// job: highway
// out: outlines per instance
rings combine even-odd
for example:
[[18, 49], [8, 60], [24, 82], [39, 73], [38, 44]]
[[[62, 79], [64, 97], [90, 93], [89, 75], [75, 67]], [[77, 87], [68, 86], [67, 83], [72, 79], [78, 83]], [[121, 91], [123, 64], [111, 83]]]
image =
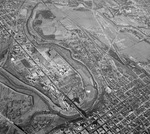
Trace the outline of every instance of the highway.
[[[36, 42], [36, 46], [39, 47], [50, 47], [50, 44], [49, 46], [50, 43], [45, 43], [41, 42], [39, 43], [35, 41], [32, 37], [32, 35], [28, 27], [30, 18], [32, 17], [33, 11], [36, 6], [32, 9], [32, 10], [26, 22], [26, 24], [24, 28], [24, 30], [28, 39], [32, 42], [31, 43], [35, 45]], [[94, 88], [98, 90], [98, 84], [97, 84], [95, 79], [93, 75], [86, 65], [80, 61], [74, 58], [72, 54], [72, 51], [71, 50], [64, 47], [58, 44], [60, 43], [57, 43], [57, 45], [54, 41], [52, 44], [54, 44], [59, 47], [61, 47], [61, 48], [66, 50], [70, 53], [70, 57], [69, 57], [66, 59], [70, 58], [75, 62], [81, 66], [83, 66], [84, 69], [85, 67], [85, 69], [90, 75], [94, 84], [94, 86], [93, 84]], [[50, 10], [49, 7], [48, 9]], [[72, 67], [74, 68], [73, 65]], [[44, 2], [43, 0], [42, 2]]]
[[[56, 48], [61, 48], [60, 50], [62, 49], [64, 50], [65, 48], [65, 51], [69, 52], [69, 57], [66, 56], [65, 57], [60, 54], [66, 61], [66, 63], [67, 61], [69, 65], [70, 64], [72, 68], [80, 74], [75, 67], [71, 64], [70, 63], [68, 60], [68, 58], [70, 58], [73, 62], [76, 67], [78, 65], [83, 67], [91, 77], [93, 82], [93, 86], [98, 92], [98, 84], [97, 84], [95, 79], [93, 75], [86, 65], [85, 65], [81, 62], [74, 58], [73, 59], [72, 51], [69, 49], [63, 47], [63, 46], [53, 43], [52, 42], [51, 45], [55, 46], [56, 50], [59, 50], [59, 49]], [[44, 43], [46, 44], [41, 43], [39, 44], [35, 41], [36, 40], [32, 38], [32, 35], [30, 31], [29, 30], [29, 23], [30, 17], [32, 17], [33, 12], [34, 8], [33, 8], [26, 22], [26, 25], [24, 26], [24, 30], [26, 34], [26, 35], [29, 40], [33, 45], [33, 46], [40, 47], [50, 47], [50, 44], [50, 43]], [[93, 98], [96, 100], [97, 97]]]
[[0, 80], [1, 82], [2, 83], [7, 86], [16, 91], [17, 92], [24, 94], [33, 96], [34, 97], [35, 95], [39, 97], [39, 99], [41, 99], [46, 105], [51, 112], [60, 116], [60, 117], [67, 118], [72, 118], [67, 116], [68, 115], [63, 115], [58, 111], [60, 110], [55, 109], [55, 105], [53, 104], [52, 103], [50, 99], [45, 95], [38, 90], [34, 87], [31, 86], [24, 83], [20, 80], [11, 74], [6, 70], [0, 67], [0, 75], [2, 78], [2, 80]]

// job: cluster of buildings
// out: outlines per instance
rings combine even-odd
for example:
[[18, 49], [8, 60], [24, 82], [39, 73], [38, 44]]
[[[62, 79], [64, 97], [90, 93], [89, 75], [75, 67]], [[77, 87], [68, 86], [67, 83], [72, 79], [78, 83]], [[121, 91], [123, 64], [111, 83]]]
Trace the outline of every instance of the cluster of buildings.
[[[63, 133], [68, 134], [100, 134], [98, 133], [107, 134], [117, 134], [115, 133], [126, 134], [132, 132], [136, 134], [140, 132], [141, 133], [150, 133], [150, 108], [149, 110], [150, 102], [150, 94], [149, 87], [150, 77], [148, 72], [141, 67], [136, 62], [129, 58], [124, 58], [124, 65], [120, 64], [117, 60], [110, 56], [106, 56], [99, 64], [95, 61], [95, 68], [97, 65], [97, 73], [94, 77], [98, 76], [102, 76], [102, 80], [105, 85], [104, 89], [106, 93], [103, 97], [105, 102], [103, 106], [100, 106], [100, 109], [85, 121], [80, 121], [72, 124], [76, 125], [72, 128], [60, 129], [53, 134], [59, 134]], [[91, 64], [87, 64], [88, 68], [89, 66]], [[98, 65], [101, 65], [99, 68], [98, 70]], [[101, 53], [96, 53], [99, 55]], [[86, 58], [91, 58], [87, 56]], [[82, 49], [78, 49], [79, 51]]]
[[[149, 89], [150, 87], [149, 83], [144, 82], [141, 78], [144, 77], [148, 77], [143, 71], [136, 67], [133, 68], [135, 69], [130, 69], [135, 73], [137, 77], [133, 77], [129, 80], [128, 78], [128, 82], [121, 84], [121, 82], [118, 82], [119, 89], [117, 90], [110, 86], [111, 90], [110, 92], [106, 92], [104, 96], [103, 95], [104, 101], [104, 106], [101, 106], [101, 107], [98, 111], [93, 113], [86, 121], [79, 121], [75, 123], [73, 127], [68, 128], [57, 131], [53, 134], [58, 134], [62, 133], [69, 134], [100, 134], [98, 133], [105, 134], [126, 134], [131, 133], [135, 134], [142, 133], [150, 133], [150, 93]], [[121, 73], [121, 66], [119, 70], [120, 75], [117, 75], [122, 77], [122, 74], [125, 78], [126, 72], [125, 74]], [[110, 74], [109, 77], [113, 77]], [[109, 81], [107, 84], [109, 85]], [[105, 70], [106, 72], [106, 67]]]
[[55, 98], [53, 99], [58, 102], [58, 99], [62, 99], [59, 101], [63, 108], [69, 107], [69, 106], [64, 100], [64, 103], [62, 103], [63, 96], [61, 92], [68, 93], [70, 94], [70, 99], [74, 99], [74, 95], [73, 93], [75, 89], [72, 90], [72, 89], [75, 84], [79, 83], [79, 80], [81, 83], [79, 76], [65, 60], [59, 55], [55, 49], [51, 48], [36, 48], [30, 43], [24, 43], [23, 45], [19, 45], [17, 44], [13, 46], [13, 50], [11, 56], [11, 63], [14, 67], [16, 72], [21, 73], [24, 78], [31, 84], [37, 86], [38, 84], [41, 88], [41, 91], [51, 98]]

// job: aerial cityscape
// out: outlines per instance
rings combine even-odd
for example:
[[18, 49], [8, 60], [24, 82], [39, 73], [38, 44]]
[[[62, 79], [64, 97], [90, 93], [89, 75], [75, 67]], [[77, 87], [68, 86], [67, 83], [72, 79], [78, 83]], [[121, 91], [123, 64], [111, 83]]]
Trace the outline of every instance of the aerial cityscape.
[[150, 0], [0, 0], [0, 134], [150, 134]]

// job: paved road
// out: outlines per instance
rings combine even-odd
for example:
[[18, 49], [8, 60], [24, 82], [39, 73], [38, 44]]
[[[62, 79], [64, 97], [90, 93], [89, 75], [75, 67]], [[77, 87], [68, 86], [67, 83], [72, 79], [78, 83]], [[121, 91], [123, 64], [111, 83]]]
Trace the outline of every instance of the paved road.
[[36, 88], [31, 86], [24, 83], [20, 80], [14, 76], [4, 69], [0, 67], [0, 76], [1, 76], [5, 79], [1, 80], [0, 80], [2, 83], [13, 89], [17, 92], [18, 92], [29, 95], [35, 96], [35, 95], [39, 97], [39, 99], [40, 99], [47, 105], [48, 109], [55, 113], [59, 114], [59, 112], [56, 112], [59, 110], [52, 109], [52, 106], [55, 106], [47, 96], [42, 93], [37, 89]]

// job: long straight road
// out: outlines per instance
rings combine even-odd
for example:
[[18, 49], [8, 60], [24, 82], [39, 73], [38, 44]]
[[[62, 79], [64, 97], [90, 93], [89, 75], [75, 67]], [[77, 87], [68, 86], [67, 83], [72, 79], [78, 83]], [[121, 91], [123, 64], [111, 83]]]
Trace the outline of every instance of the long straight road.
[[[87, 118], [86, 112], [77, 106], [66, 94], [59, 89], [59, 88], [53, 81], [43, 70], [44, 69], [41, 69], [41, 68], [36, 62], [31, 55], [27, 54], [29, 53], [27, 52], [26, 51], [22, 46], [13, 36], [5, 27], [4, 25], [0, 23], [1, 27], [3, 27], [5, 30], [14, 40], [21, 48], [33, 61], [34, 63], [35, 61], [35, 63], [41, 70], [45, 76], [47, 76], [47, 77], [54, 86], [56, 87], [57, 91], [58, 91], [70, 102], [79, 113], [81, 116], [81, 117], [86, 118]], [[44, 95], [47, 99], [48, 97], [47, 96], [40, 92], [40, 94]], [[54, 105], [56, 105], [52, 103], [54, 102], [51, 102], [51, 105]], [[61, 110], [60, 108], [59, 110]], [[50, 102], [50, 99], [49, 100]]]
[[[15, 89], [16, 92], [20, 92], [21, 93], [30, 95], [34, 96], [35, 95], [39, 97], [39, 99], [41, 99], [47, 106], [49, 110], [54, 111], [56, 110], [51, 108], [53, 107], [51, 106], [54, 106], [50, 103], [52, 103], [50, 99], [45, 95], [37, 89], [34, 87], [30, 85], [24, 83], [20, 80], [11, 74], [6, 70], [5, 69], [0, 67], [0, 76], [4, 79], [0, 80], [1, 82], [2, 83], [7, 86], [13, 89]], [[56, 111], [58, 111], [57, 109]]]

